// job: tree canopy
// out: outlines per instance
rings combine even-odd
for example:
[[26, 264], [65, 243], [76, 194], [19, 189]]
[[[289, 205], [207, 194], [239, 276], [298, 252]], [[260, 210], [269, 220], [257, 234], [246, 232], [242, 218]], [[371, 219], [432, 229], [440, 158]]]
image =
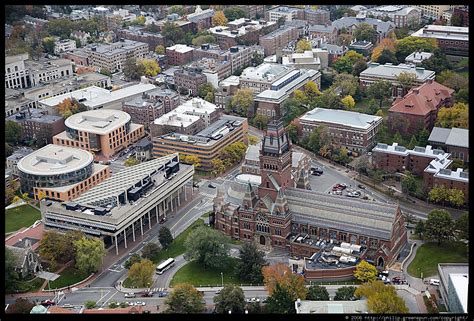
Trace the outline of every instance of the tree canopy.
[[311, 50], [312, 49], [312, 45], [311, 44], [308, 40], [304, 39], [302, 39], [298, 41], [296, 45], [296, 51], [297, 53], [301, 53], [305, 51]]
[[463, 103], [456, 103], [451, 107], [443, 107], [439, 110], [436, 122], [436, 126], [447, 128], [454, 128], [452, 127], [461, 128], [466, 128], [467, 130], [469, 124], [468, 119], [469, 119], [468, 114], [468, 105]]
[[139, 60], [138, 65], [142, 66], [143, 72], [144, 75], [150, 77], [154, 77], [160, 73], [161, 69], [157, 61], [153, 59], [141, 59], [143, 60]]
[[76, 268], [83, 273], [90, 273], [97, 272], [101, 266], [103, 257], [107, 254], [104, 246], [104, 242], [98, 238], [92, 238], [82, 237], [81, 239], [74, 241], [74, 245], [76, 252], [75, 260], [76, 262]]
[[240, 251], [240, 260], [236, 267], [236, 273], [240, 279], [248, 282], [257, 284], [262, 283], [263, 279], [262, 271], [262, 267], [268, 264], [264, 258], [264, 253], [258, 249], [254, 243], [245, 243], [242, 247]]
[[334, 300], [337, 301], [346, 301], [353, 300], [355, 299], [355, 295], [354, 295], [356, 288], [355, 286], [345, 286], [338, 288], [335, 294]]
[[215, 269], [223, 267], [227, 261], [230, 239], [226, 236], [216, 230], [210, 229], [206, 226], [199, 226], [189, 234], [185, 242], [185, 246], [186, 250], [185, 257], [188, 260], [196, 260], [207, 268], [215, 268]]
[[425, 236], [429, 239], [437, 240], [438, 244], [441, 244], [441, 241], [452, 237], [455, 225], [450, 213], [448, 211], [441, 209], [434, 209], [428, 214], [428, 218], [425, 222]]
[[142, 257], [143, 258], [151, 260], [159, 253], [160, 249], [159, 245], [153, 242], [149, 242], [143, 247], [141, 255]]
[[231, 21], [246, 17], [247, 15], [245, 11], [241, 8], [237, 7], [226, 7], [223, 12], [228, 21]]
[[5, 121], [5, 141], [10, 144], [13, 145], [17, 145], [21, 140], [23, 131], [23, 127], [18, 123], [10, 120]]
[[223, 11], [216, 11], [213, 17], [212, 18], [212, 25], [215, 26], [226, 26], [228, 22], [228, 20], [225, 15]]
[[140, 261], [133, 264], [130, 268], [128, 272], [128, 278], [133, 286], [140, 288], [149, 288], [153, 282], [153, 275], [155, 271], [155, 266], [149, 259], [144, 259]]
[[89, 109], [83, 104], [78, 102], [76, 99], [72, 98], [67, 98], [57, 105], [58, 113], [65, 119], [74, 114], [81, 112], [87, 111]]
[[229, 310], [232, 314], [238, 313], [243, 313], [245, 308], [245, 295], [243, 291], [239, 286], [233, 285], [226, 285], [217, 296], [215, 296], [213, 300], [215, 304], [215, 308], [217, 313], [222, 314], [227, 314]]
[[159, 241], [163, 248], [165, 249], [169, 247], [173, 240], [173, 236], [172, 236], [171, 232], [168, 227], [164, 226], [162, 226], [159, 231]]
[[438, 46], [435, 38], [427, 38], [410, 36], [396, 41], [395, 47], [396, 51], [395, 54], [398, 61], [404, 61], [407, 56], [416, 51], [433, 52]]
[[262, 272], [264, 279], [264, 283], [267, 290], [271, 295], [276, 290], [277, 286], [280, 286], [289, 292], [289, 294], [294, 298], [293, 302], [298, 298], [306, 298], [308, 290], [305, 286], [304, 281], [304, 277], [301, 275], [294, 274], [287, 265], [282, 263], [262, 267]]
[[169, 295], [165, 302], [168, 306], [167, 313], [200, 313], [204, 311], [205, 305], [203, 298], [203, 294], [193, 287], [192, 285], [183, 283], [184, 284], [177, 284]]
[[254, 102], [254, 98], [252, 89], [248, 88], [241, 88], [236, 92], [231, 101], [231, 106], [232, 110], [243, 117], [247, 117], [248, 116], [250, 107], [252, 107]]
[[367, 305], [370, 313], [375, 313], [392, 314], [401, 313], [408, 313], [409, 311], [403, 299], [397, 295], [396, 291], [394, 286], [390, 285], [386, 285], [379, 281], [371, 281], [361, 285], [356, 289], [355, 294], [356, 297], [367, 297]]
[[360, 23], [353, 32], [353, 36], [359, 41], [368, 41], [374, 44], [377, 42], [377, 33], [373, 26], [367, 23]]
[[298, 298], [294, 297], [287, 288], [284, 287], [277, 283], [274, 290], [268, 298], [267, 297], [266, 309], [268, 313], [287, 314], [292, 314], [296, 313], [294, 301]]
[[377, 276], [377, 271], [376, 267], [369, 263], [364, 260], [363, 260], [358, 264], [357, 265], [354, 274], [355, 277], [362, 282], [366, 282], [375, 280]]
[[378, 80], [374, 82], [366, 89], [366, 91], [368, 96], [379, 101], [379, 108], [383, 108], [382, 107], [384, 101], [392, 96], [392, 86], [390, 82], [385, 80]]
[[308, 288], [308, 293], [306, 299], [306, 300], [321, 301], [329, 301], [329, 294], [327, 290], [324, 286], [313, 285]]

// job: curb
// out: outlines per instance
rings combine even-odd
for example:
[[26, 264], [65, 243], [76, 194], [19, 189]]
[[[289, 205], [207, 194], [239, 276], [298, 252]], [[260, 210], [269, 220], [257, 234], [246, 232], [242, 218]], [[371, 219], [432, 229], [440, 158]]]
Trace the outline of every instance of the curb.
[[75, 287], [81, 284], [86, 282], [87, 281], [93, 276], [96, 274], [94, 273], [93, 273], [90, 275], [85, 279], [81, 281], [71, 285], [60, 288], [58, 288], [47, 290], [40, 290], [43, 292], [50, 292], [61, 291], [70, 288]]

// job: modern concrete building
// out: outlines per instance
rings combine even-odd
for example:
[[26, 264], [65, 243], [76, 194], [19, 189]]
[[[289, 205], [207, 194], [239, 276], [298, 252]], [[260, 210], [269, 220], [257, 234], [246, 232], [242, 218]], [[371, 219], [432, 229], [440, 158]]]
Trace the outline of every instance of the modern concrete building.
[[127, 240], [131, 237], [135, 241], [135, 234], [140, 233], [142, 237], [144, 229], [151, 229], [152, 224], [160, 224], [170, 212], [180, 207], [182, 202], [187, 202], [186, 186], [192, 184], [194, 170], [193, 166], [180, 164], [178, 154], [172, 154], [161, 158], [152, 160], [124, 169], [88, 191], [72, 202], [64, 203], [47, 201], [43, 200], [40, 205], [45, 230], [55, 229], [60, 231], [79, 230], [91, 236], [102, 238], [106, 247], [115, 246], [116, 254], [119, 254], [119, 243], [124, 243], [124, 247], [127, 248]]
[[296, 314], [359, 314], [370, 313], [367, 305], [367, 300], [343, 301], [316, 301], [302, 300], [298, 299], [295, 303]]
[[397, 28], [401, 28], [419, 25], [421, 20], [421, 14], [422, 10], [413, 6], [397, 5], [386, 5], [384, 6], [376, 7], [368, 9], [366, 12], [367, 15], [373, 15], [375, 18], [380, 19], [389, 18], [393, 22]]
[[39, 101], [39, 107], [47, 110], [51, 114], [58, 114], [57, 105], [65, 100], [65, 99], [72, 98], [85, 105], [91, 110], [108, 109], [121, 110], [123, 102], [140, 96], [144, 93], [152, 90], [156, 88], [156, 86], [151, 84], [141, 84], [141, 83], [113, 91], [102, 88], [96, 86], [92, 86], [70, 92], [53, 97], [45, 99]]
[[122, 71], [125, 65], [125, 61], [130, 58], [139, 59], [144, 59], [148, 52], [148, 44], [146, 43], [123, 39], [117, 42], [108, 44], [93, 44], [84, 48], [84, 52], [88, 55], [88, 59], [89, 65], [94, 67], [98, 70], [102, 68], [105, 68], [112, 72]]
[[297, 17], [297, 16], [299, 9], [290, 7], [283, 6], [279, 6], [277, 7], [276, 7], [266, 11], [266, 17], [265, 17], [267, 21], [276, 22], [281, 18], [284, 18], [286, 22], [287, 21], [291, 21], [298, 18]]
[[260, 157], [260, 184], [256, 187], [251, 182], [241, 183], [234, 181], [226, 181], [218, 190], [214, 200], [215, 228], [234, 239], [256, 243], [262, 248], [269, 251], [273, 249], [289, 250], [290, 254], [305, 259], [319, 257], [328, 252], [342, 251], [335, 246], [349, 246], [347, 253], [352, 253], [346, 259], [347, 265], [341, 258], [339, 266], [328, 260], [325, 266], [318, 269], [303, 268], [305, 279], [345, 279], [352, 278], [355, 267], [354, 262], [364, 259], [380, 268], [391, 266], [406, 243], [407, 237], [403, 215], [398, 205], [357, 200], [296, 188], [291, 172], [292, 163], [291, 142], [281, 122], [271, 122], [264, 137]]
[[55, 42], [54, 51], [55, 54], [58, 55], [61, 53], [69, 51], [76, 49], [76, 42], [75, 40], [67, 39], [62, 39], [64, 40], [59, 40]]
[[469, 57], [469, 28], [467, 27], [444, 26], [440, 25], [427, 25], [415, 32], [410, 36], [418, 37], [436, 39], [438, 45], [447, 55], [461, 57]]
[[[308, 69], [319, 70], [325, 68], [321, 64], [321, 60], [316, 51], [310, 50], [312, 51], [306, 51], [302, 53], [294, 53], [287, 55], [282, 56], [282, 65], [285, 66], [292, 67], [298, 69]], [[327, 68], [327, 58], [325, 67]]]
[[93, 163], [93, 155], [89, 152], [81, 149], [59, 146], [50, 144], [29, 154], [20, 160], [17, 165], [21, 182], [21, 186], [22, 192], [27, 192], [34, 196], [35, 199], [40, 199], [41, 195], [49, 199], [64, 201], [71, 200], [107, 178], [110, 174], [108, 166]]
[[405, 59], [406, 64], [411, 64], [417, 66], [421, 65], [421, 63], [425, 60], [429, 59], [434, 54], [427, 52], [425, 52], [415, 51], [405, 58]]
[[278, 29], [268, 34], [259, 37], [259, 43], [264, 49], [264, 55], [267, 56], [275, 54], [278, 50], [285, 47], [289, 43], [298, 39], [300, 35], [297, 27], [290, 25], [283, 25]]
[[9, 56], [5, 56], [5, 88], [9, 88], [13, 89], [18, 88], [26, 88], [31, 86], [31, 81], [29, 71], [25, 66], [25, 62], [28, 58], [28, 54], [19, 54], [21, 55]]
[[240, 76], [240, 88], [248, 88], [253, 90], [254, 94], [258, 94], [262, 92], [271, 88], [271, 83], [283, 77], [295, 69], [277, 64], [263, 63], [258, 66], [254, 67], [249, 67], [243, 70], [242, 74]]
[[469, 272], [469, 265], [466, 263], [438, 263], [438, 273], [440, 277], [440, 281], [439, 290], [444, 304], [451, 313], [468, 313], [468, 294]]
[[208, 171], [212, 171], [213, 167], [211, 162], [220, 155], [221, 149], [235, 142], [242, 142], [247, 143], [248, 124], [246, 118], [238, 117], [228, 115], [224, 115], [219, 119], [206, 128], [193, 135], [185, 135], [178, 133], [174, 133], [153, 137], [153, 156], [160, 157], [168, 154], [171, 152], [177, 152], [187, 155], [195, 155], [199, 157], [201, 166], [199, 170]]
[[96, 159], [103, 158], [107, 159], [114, 155], [121, 150], [141, 139], [145, 134], [143, 125], [136, 124], [131, 122], [131, 116], [123, 111], [103, 109], [105, 110], [94, 110], [78, 113], [71, 116], [66, 119], [65, 124], [66, 130], [63, 132], [53, 137], [53, 143], [57, 145], [80, 148], [93, 152]]
[[349, 150], [362, 153], [371, 149], [375, 144], [375, 137], [382, 123], [382, 117], [369, 115], [360, 113], [341, 110], [336, 110], [320, 108], [316, 108], [300, 116], [297, 122], [303, 136], [309, 136], [313, 130], [319, 126], [327, 126], [329, 136], [332, 142], [339, 146], [347, 148]]
[[378, 80], [384, 80], [392, 82], [392, 98], [403, 97], [406, 93], [406, 92], [396, 78], [402, 73], [408, 73], [416, 75], [416, 80], [413, 86], [418, 86], [430, 80], [435, 80], [435, 71], [427, 70], [421, 67], [417, 67], [403, 64], [395, 65], [388, 63], [381, 65], [378, 63], [370, 63], [366, 69], [360, 73], [359, 82], [362, 89], [370, 86], [370, 84]]
[[454, 103], [453, 98], [454, 90], [429, 79], [428, 81], [419, 86], [412, 89], [402, 98], [397, 98], [392, 104], [389, 110], [388, 124], [390, 129], [394, 132], [398, 131], [403, 135], [411, 135], [416, 134], [423, 129], [431, 130], [436, 122], [438, 111], [443, 107], [450, 107]]
[[291, 70], [289, 73], [271, 83], [270, 89], [265, 90], [258, 94], [256, 96], [254, 100], [256, 104], [256, 113], [258, 114], [265, 115], [270, 118], [280, 118], [287, 112], [281, 108], [283, 103], [288, 97], [292, 96], [295, 90], [301, 89], [307, 83], [311, 81], [314, 82], [319, 89], [321, 85], [321, 74], [318, 70], [310, 69]]
[[448, 128], [434, 127], [428, 139], [428, 141], [433, 147], [441, 149], [448, 153], [450, 153], [453, 158], [462, 160], [465, 163], [469, 163], [469, 130], [461, 128]]

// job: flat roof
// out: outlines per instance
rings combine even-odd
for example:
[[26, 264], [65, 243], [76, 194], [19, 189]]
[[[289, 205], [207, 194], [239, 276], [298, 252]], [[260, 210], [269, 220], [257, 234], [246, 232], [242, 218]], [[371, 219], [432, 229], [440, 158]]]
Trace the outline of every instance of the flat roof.
[[332, 301], [316, 301], [303, 300], [294, 303], [299, 304], [297, 313], [301, 313], [308, 314], [306, 313], [327, 314], [339, 314], [346, 313], [344, 314], [367, 313], [368, 311], [367, 300], [343, 301], [338, 302]]
[[314, 121], [337, 124], [365, 129], [368, 129], [375, 122], [381, 121], [383, 117], [377, 116], [369, 115], [361, 113], [349, 111], [329, 109], [320, 108], [316, 108], [306, 113], [299, 120]]
[[277, 80], [276, 82], [272, 83], [272, 87], [279, 84], [284, 80], [289, 78], [287, 77], [293, 76], [299, 72], [299, 76], [295, 79], [294, 79], [279, 90], [275, 90], [269, 89], [265, 90], [257, 95], [255, 99], [256, 101], [263, 100], [279, 100], [285, 97], [288, 93], [292, 92], [295, 87], [303, 82], [311, 80], [311, 79], [320, 72], [318, 70], [310, 69], [300, 69], [298, 70], [294, 70], [290, 73]]
[[[76, 186], [81, 184], [83, 181], [76, 183], [62, 186], [43, 188], [45, 190], [62, 193], [66, 192], [72, 189]], [[93, 169], [91, 177], [108, 167], [108, 165], [98, 164], [99, 163], [94, 163], [93, 165]]]
[[184, 53], [189, 52], [195, 50], [195, 48], [187, 46], [187, 45], [180, 44], [176, 44], [176, 45], [169, 47], [165, 48], [168, 50], [172, 50], [180, 53]]
[[131, 116], [127, 113], [119, 110], [105, 109], [101, 109], [99, 110], [91, 110], [75, 114], [67, 118], [65, 122], [65, 126], [70, 128], [95, 134], [104, 135], [124, 125], [131, 120]]
[[450, 180], [454, 180], [467, 183], [469, 182], [469, 172], [465, 171], [461, 168], [457, 168], [456, 172], [450, 169], [443, 168], [438, 171], [438, 172], [434, 174], [434, 177], [447, 179]]
[[458, 298], [462, 306], [464, 314], [465, 313], [467, 313], [468, 303], [468, 291], [469, 275], [468, 273], [464, 274], [454, 274], [454, 273], [449, 275], [449, 279], [450, 278]]
[[294, 68], [287, 67], [277, 64], [263, 63], [255, 67], [248, 67], [244, 69], [240, 77], [240, 80], [257, 80], [255, 81], [261, 80], [272, 81], [280, 77]]
[[190, 100], [186, 101], [174, 109], [175, 113], [192, 114], [206, 114], [204, 113], [210, 114], [219, 108], [216, 105], [198, 97], [197, 97]]
[[28, 174], [49, 176], [73, 172], [80, 170], [93, 162], [93, 154], [83, 149], [72, 148], [50, 144], [29, 154], [20, 160], [17, 165], [20, 171]]
[[370, 76], [379, 78], [382, 77], [386, 77], [395, 79], [403, 72], [411, 73], [416, 75], [417, 80], [422, 81], [435, 77], [435, 71], [427, 70], [423, 68], [405, 64], [393, 65], [391, 63], [387, 63], [381, 66], [379, 63], [372, 63], [368, 65], [368, 68], [361, 72], [360, 77], [365, 77]]
[[445, 39], [460, 40], [469, 41], [469, 28], [467, 27], [443, 26], [439, 25], [428, 25], [411, 34], [411, 36], [420, 37], [440, 39]]
[[261, 175], [243, 174], [242, 173], [235, 176], [235, 180], [240, 183], [249, 183], [255, 186], [259, 186], [261, 183]]
[[183, 126], [185, 128], [191, 125], [195, 122], [199, 120], [200, 118], [199, 116], [186, 114], [182, 113], [179, 113], [173, 110], [173, 111], [169, 112], [154, 120], [154, 124], [159, 125], [165, 125], [177, 127]]

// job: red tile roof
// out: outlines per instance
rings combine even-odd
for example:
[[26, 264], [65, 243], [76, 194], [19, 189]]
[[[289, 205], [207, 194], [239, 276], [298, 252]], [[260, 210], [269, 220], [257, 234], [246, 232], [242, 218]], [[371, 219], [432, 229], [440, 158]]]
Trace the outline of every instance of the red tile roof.
[[9, 245], [12, 246], [21, 240], [27, 237], [34, 239], [39, 239], [37, 240], [39, 241], [32, 245], [32, 249], [35, 250], [39, 247], [40, 243], [41, 242], [39, 242], [42, 238], [44, 227], [42, 221], [35, 226], [36, 227], [31, 227], [25, 228], [6, 238], [5, 241], [5, 245]]
[[138, 306], [138, 307], [133, 306], [131, 307], [124, 308], [106, 309], [99, 310], [97, 309], [87, 309], [83, 311], [83, 314], [127, 314], [138, 313], [142, 313], [142, 306]]
[[76, 311], [58, 306], [50, 306], [48, 309], [47, 313], [52, 314], [76, 314], [80, 312]]
[[438, 83], [435, 81], [428, 81], [418, 87], [414, 88], [408, 92], [405, 96], [394, 101], [391, 108], [390, 107], [389, 112], [393, 112], [417, 115], [426, 115], [433, 111], [437, 110], [440, 106], [441, 102], [448, 98], [452, 97], [454, 90]]

